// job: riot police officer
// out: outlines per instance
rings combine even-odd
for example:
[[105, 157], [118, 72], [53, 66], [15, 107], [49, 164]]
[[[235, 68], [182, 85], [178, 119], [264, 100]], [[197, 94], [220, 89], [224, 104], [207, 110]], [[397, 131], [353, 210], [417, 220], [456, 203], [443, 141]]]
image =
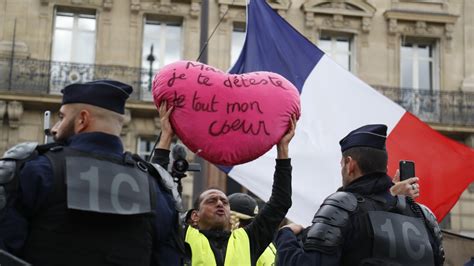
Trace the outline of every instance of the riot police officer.
[[158, 174], [160, 167], [146, 162], [136, 155], [125, 152], [120, 138], [124, 117], [125, 102], [132, 92], [132, 86], [111, 80], [100, 80], [91, 82], [66, 86], [62, 91], [63, 95], [58, 121], [51, 131], [57, 144], [38, 146], [34, 143], [20, 144], [6, 152], [1, 164], [0, 178], [1, 194], [7, 198], [6, 204], [0, 207], [0, 247], [35, 265], [173, 265], [180, 262], [170, 240], [176, 228], [178, 197], [170, 177]]
[[392, 185], [391, 179], [386, 175], [388, 158], [385, 146], [387, 126], [383, 125], [366, 125], [351, 132], [340, 141], [342, 155], [341, 164], [341, 172], [343, 179], [343, 186], [335, 193], [326, 198], [314, 217], [312, 226], [306, 231], [306, 236], [303, 240], [303, 247], [299, 247], [295, 234], [301, 233], [302, 227], [294, 224], [285, 227], [279, 231], [275, 241], [277, 245], [279, 265], [442, 265], [444, 261], [444, 253], [441, 240], [441, 233], [435, 217], [428, 208], [415, 203], [411, 200], [402, 196], [393, 197], [389, 190]]

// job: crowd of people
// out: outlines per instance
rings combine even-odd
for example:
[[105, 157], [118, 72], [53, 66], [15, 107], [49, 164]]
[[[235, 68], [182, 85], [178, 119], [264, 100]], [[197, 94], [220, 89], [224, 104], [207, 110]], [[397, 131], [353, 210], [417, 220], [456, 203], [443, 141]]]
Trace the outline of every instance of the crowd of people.
[[228, 195], [216, 188], [210, 188], [197, 195], [193, 208], [183, 215], [179, 195], [167, 171], [171, 143], [175, 133], [169, 120], [174, 108], [164, 101], [160, 106], [161, 136], [151, 163], [125, 151], [120, 137], [126, 100], [132, 92], [132, 86], [113, 80], [100, 80], [81, 84], [73, 84], [64, 88], [58, 123], [51, 129], [55, 143], [43, 145], [32, 143], [22, 143], [8, 150], [0, 161], [0, 249], [5, 252], [1, 260], [17, 265], [178, 265], [443, 265], [444, 255], [440, 230], [435, 217], [427, 207], [416, 203], [413, 199], [419, 196], [418, 177], [413, 177], [403, 181], [387, 176], [388, 156], [386, 146], [387, 127], [383, 125], [364, 125], [351, 132], [340, 141], [342, 187], [326, 198], [315, 214], [311, 226], [304, 228], [300, 225], [286, 222], [285, 217], [292, 204], [291, 197], [292, 168], [289, 147], [297, 126], [296, 116], [288, 117], [288, 130], [277, 145], [273, 183], [269, 200], [260, 209], [254, 197], [241, 193]]

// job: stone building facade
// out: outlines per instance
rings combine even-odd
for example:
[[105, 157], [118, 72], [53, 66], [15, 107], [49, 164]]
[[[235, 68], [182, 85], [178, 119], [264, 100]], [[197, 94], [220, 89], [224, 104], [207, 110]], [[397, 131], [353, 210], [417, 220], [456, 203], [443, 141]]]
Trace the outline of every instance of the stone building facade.
[[[43, 113], [47, 110], [57, 111], [60, 101], [59, 91], [65, 84], [102, 78], [118, 79], [133, 85], [134, 95], [127, 105], [126, 121], [122, 136], [127, 149], [148, 156], [160, 128], [158, 114], [152, 102], [149, 87], [150, 75], [162, 66], [179, 59], [196, 60], [200, 52], [202, 0], [0, 0], [0, 151], [4, 150], [18, 142], [43, 140]], [[338, 63], [406, 108], [443, 134], [467, 145], [474, 147], [474, 15], [474, 1], [468, 0], [268, 0], [274, 9], [310, 40], [331, 55]], [[245, 23], [245, 0], [208, 0], [208, 20], [209, 34], [218, 26], [208, 45], [208, 63], [225, 71], [236, 57], [244, 39]], [[190, 207], [194, 191], [210, 186], [217, 186], [230, 193], [242, 189], [213, 166], [205, 163], [203, 173], [183, 179], [185, 200]], [[474, 236], [474, 185], [470, 185], [444, 222], [445, 226], [454, 231]]]

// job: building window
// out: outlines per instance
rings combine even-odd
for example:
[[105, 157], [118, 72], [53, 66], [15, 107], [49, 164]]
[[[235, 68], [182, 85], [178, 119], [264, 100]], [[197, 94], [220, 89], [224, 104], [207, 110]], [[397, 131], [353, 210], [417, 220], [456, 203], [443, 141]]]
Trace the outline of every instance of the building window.
[[335, 34], [322, 33], [319, 38], [318, 47], [331, 57], [334, 61], [347, 70], [352, 71], [353, 67], [354, 56], [353, 49], [353, 36], [350, 34], [345, 34], [341, 33]]
[[231, 39], [231, 56], [230, 60], [231, 66], [236, 62], [240, 54], [244, 44], [245, 40], [246, 31], [245, 24], [243, 23], [234, 23], [233, 28]]
[[147, 59], [150, 53], [153, 46], [153, 54], [155, 58], [153, 65], [153, 69], [157, 70], [165, 65], [169, 64], [182, 59], [182, 22], [177, 20], [162, 21], [149, 19], [146, 19], [144, 26], [144, 32], [142, 54], [142, 68], [149, 69], [150, 65], [150, 61]]
[[[182, 19], [165, 19], [161, 20], [152, 18], [146, 18], [143, 31], [143, 43], [141, 60], [142, 74], [142, 96], [143, 100], [152, 100], [150, 79], [152, 79], [157, 70], [166, 65], [181, 60], [182, 58]], [[153, 55], [154, 61], [150, 61], [150, 55]]]
[[436, 43], [431, 41], [416, 41], [406, 40], [402, 41], [400, 53], [401, 67], [401, 87], [411, 89], [432, 90], [436, 90], [438, 89], [435, 71], [437, 69], [436, 56]]
[[152, 138], [144, 137], [139, 137], [137, 143], [137, 154], [142, 158], [147, 161], [150, 159], [150, 156], [154, 146], [156, 140]]
[[85, 14], [81, 13], [62, 12], [58, 10], [55, 15], [54, 30], [52, 53], [52, 60], [54, 61], [69, 62], [87, 64], [93, 64], [95, 60], [96, 19], [94, 13]]
[[96, 47], [96, 19], [94, 10], [79, 12], [75, 12], [58, 8], [55, 13], [53, 38], [52, 45], [52, 53], [51, 57], [52, 61], [50, 71], [50, 92], [58, 95], [63, 87], [72, 83], [83, 82], [94, 80], [95, 45]]

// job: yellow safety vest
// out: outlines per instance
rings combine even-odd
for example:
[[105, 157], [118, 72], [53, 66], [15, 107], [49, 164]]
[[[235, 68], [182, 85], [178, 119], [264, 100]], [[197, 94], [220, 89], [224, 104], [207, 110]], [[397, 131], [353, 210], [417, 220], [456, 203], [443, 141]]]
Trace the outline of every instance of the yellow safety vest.
[[275, 265], [276, 249], [276, 247], [272, 244], [274, 243], [270, 243], [270, 244], [265, 250], [262, 254], [257, 261], [257, 266], [271, 266]]
[[[228, 242], [224, 265], [227, 266], [244, 266], [251, 265], [250, 246], [248, 235], [243, 228], [232, 231], [232, 232]], [[216, 266], [216, 261], [212, 250], [209, 241], [206, 236], [193, 227], [188, 226], [185, 239], [185, 242], [190, 245], [192, 255], [191, 260], [192, 266]]]

